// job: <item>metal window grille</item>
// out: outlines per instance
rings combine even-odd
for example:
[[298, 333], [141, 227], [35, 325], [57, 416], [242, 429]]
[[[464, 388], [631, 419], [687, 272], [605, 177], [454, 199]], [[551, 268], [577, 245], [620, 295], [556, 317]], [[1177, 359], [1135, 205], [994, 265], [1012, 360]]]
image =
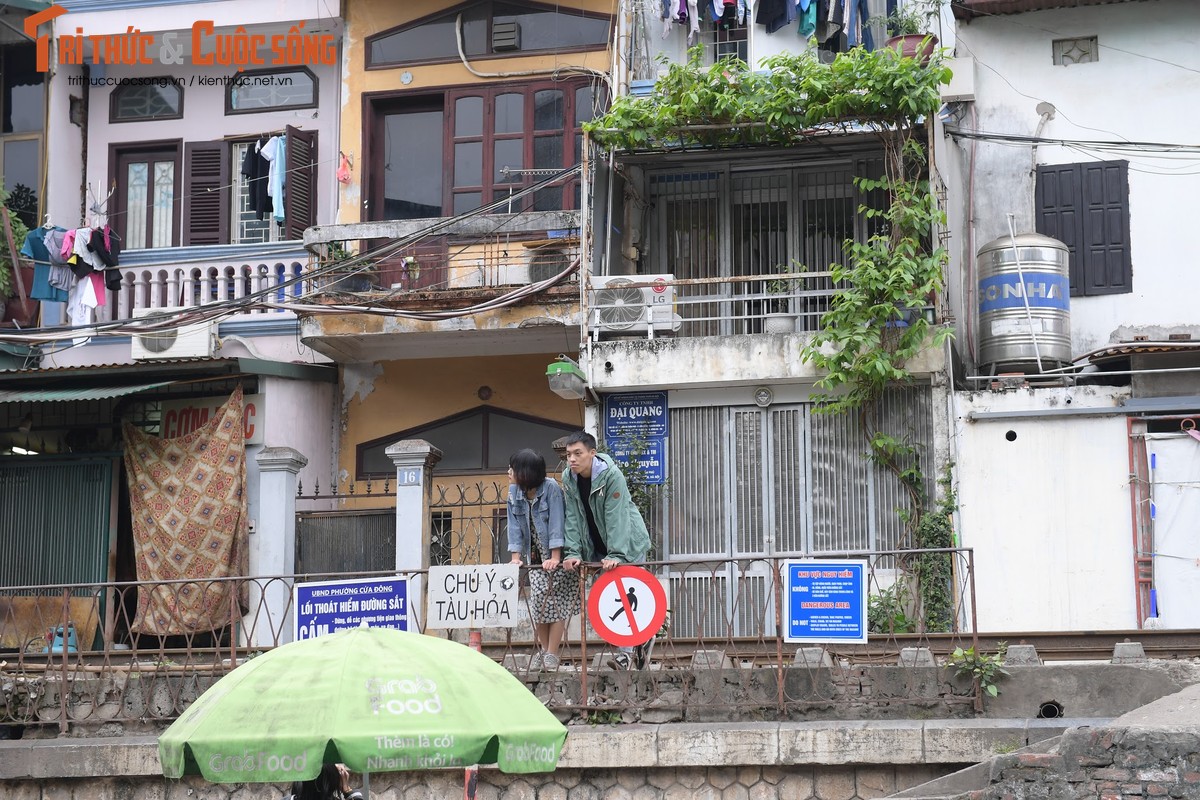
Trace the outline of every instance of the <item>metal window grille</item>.
[[260, 220], [257, 214], [250, 209], [249, 182], [240, 176], [240, 167], [246, 154], [247, 148], [254, 146], [254, 142], [234, 144], [232, 150], [232, 164], [239, 179], [234, 183], [234, 202], [230, 204], [232, 209], [232, 218], [233, 244], [254, 244], [280, 241], [279, 226], [274, 224], [271, 215], [266, 215]]
[[[850, 551], [883, 550], [909, 545], [897, 510], [911, 508], [911, 498], [893, 472], [867, 458], [867, 447], [856, 415], [815, 415], [810, 404], [781, 404], [767, 408], [716, 406], [672, 409], [668, 457], [671, 488], [666, 500], [664, 557], [669, 563], [664, 572], [672, 589], [673, 628], [680, 635], [712, 635], [702, 627], [718, 605], [724, 608], [720, 618], [749, 631], [772, 606], [768, 576], [755, 568], [743, 571], [736, 560], [715, 568], [695, 563], [702, 558], [744, 559], [794, 554], [836, 554]], [[894, 431], [915, 447], [916, 458], [929, 473], [933, 434], [930, 386], [911, 386], [889, 390], [874, 409], [879, 429]]]

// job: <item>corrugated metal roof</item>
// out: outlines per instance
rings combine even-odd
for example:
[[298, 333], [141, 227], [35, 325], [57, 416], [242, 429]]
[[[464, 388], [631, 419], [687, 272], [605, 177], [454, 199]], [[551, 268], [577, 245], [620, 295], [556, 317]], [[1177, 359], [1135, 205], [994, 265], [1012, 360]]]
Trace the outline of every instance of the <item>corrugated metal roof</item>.
[[209, 0], [58, 0], [59, 4], [70, 11], [79, 12], [93, 12], [139, 8], [152, 8], [156, 7], [203, 3]]
[[35, 12], [47, 9], [51, 4], [50, 0], [4, 0], [4, 2], [0, 2], [0, 7], [4, 7]]
[[967, 20], [983, 16], [1015, 14], [1035, 11], [1072, 8], [1130, 2], [1143, 2], [1147, 0], [952, 0], [951, 7], [956, 18]]
[[31, 403], [46, 402], [63, 402], [112, 398], [124, 396], [167, 385], [171, 381], [163, 381], [153, 383], [122, 386], [46, 389], [0, 390], [0, 403], [25, 402]]
[[212, 359], [158, 359], [133, 363], [120, 363], [80, 366], [37, 368], [0, 371], [0, 389], [31, 383], [44, 387], [48, 382], [57, 388], [67, 388], [89, 384], [100, 385], [126, 378], [145, 380], [152, 377], [161, 377], [171, 382], [185, 381], [190, 378], [239, 374], [266, 375], [302, 380], [336, 382], [337, 370], [335, 365], [273, 361], [253, 358]]
[[1095, 363], [1100, 361], [1132, 355], [1190, 352], [1196, 352], [1200, 347], [1200, 342], [1182, 342], [1131, 342], [1115, 344], [1089, 354], [1089, 360]]

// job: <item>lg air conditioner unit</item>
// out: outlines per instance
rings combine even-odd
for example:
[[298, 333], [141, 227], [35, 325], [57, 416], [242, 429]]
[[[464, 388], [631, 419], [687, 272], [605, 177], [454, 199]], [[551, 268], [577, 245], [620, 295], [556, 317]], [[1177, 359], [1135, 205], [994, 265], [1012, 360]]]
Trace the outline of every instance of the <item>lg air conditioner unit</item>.
[[[652, 337], [655, 333], [678, 330], [682, 320], [674, 311], [675, 292], [672, 284], [675, 276], [669, 274], [591, 277], [590, 326], [593, 333], [627, 334], [646, 332]], [[630, 284], [650, 284], [636, 287]]]
[[155, 328], [144, 333], [133, 333], [131, 355], [134, 360], [176, 359], [189, 358], [208, 358], [214, 356], [217, 322], [213, 320], [186, 324], [172, 325], [169, 321], [183, 314], [196, 312], [195, 308], [168, 307], [153, 309], [134, 309], [133, 319], [154, 319]]

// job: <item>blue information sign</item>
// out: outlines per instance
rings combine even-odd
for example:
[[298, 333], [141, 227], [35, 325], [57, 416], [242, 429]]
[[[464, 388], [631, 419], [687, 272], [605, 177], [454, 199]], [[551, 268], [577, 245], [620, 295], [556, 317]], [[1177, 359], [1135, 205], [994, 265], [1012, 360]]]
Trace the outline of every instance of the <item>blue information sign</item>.
[[[646, 484], [662, 484], [665, 480], [665, 442], [662, 438], [644, 439], [644, 447], [637, 460], [642, 468]], [[628, 465], [632, 454], [632, 446], [629, 440], [616, 439], [607, 442], [610, 454], [618, 461], [624, 464]]]
[[407, 578], [397, 576], [391, 577], [298, 583], [293, 586], [294, 638], [298, 640], [358, 627], [365, 622], [368, 626], [408, 630]]
[[867, 566], [864, 560], [789, 560], [784, 562], [785, 641], [792, 643], [867, 642], [866, 586]]
[[662, 439], [668, 435], [668, 416], [667, 393], [663, 391], [606, 395], [604, 405], [605, 416], [604, 425], [605, 441], [625, 438]]

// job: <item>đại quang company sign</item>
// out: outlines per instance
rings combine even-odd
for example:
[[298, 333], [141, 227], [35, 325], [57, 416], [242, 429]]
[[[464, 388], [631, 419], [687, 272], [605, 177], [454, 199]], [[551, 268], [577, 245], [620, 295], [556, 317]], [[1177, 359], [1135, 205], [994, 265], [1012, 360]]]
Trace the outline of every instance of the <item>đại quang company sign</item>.
[[[55, 4], [26, 18], [23, 23], [24, 33], [36, 42], [36, 62], [38, 71], [47, 72], [50, 67], [51, 41], [55, 45], [57, 65], [179, 65], [236, 67], [239, 72], [247, 69], [307, 65], [335, 65], [339, 57], [336, 37], [329, 33], [310, 33], [305, 31], [306, 22], [301, 21], [282, 34], [250, 33], [241, 25], [229, 33], [217, 30], [213, 20], [195, 20], [187, 32], [169, 31], [158, 34], [144, 32], [130, 24], [124, 33], [89, 34], [81, 27], [55, 37], [37, 34], [37, 28], [69, 13], [62, 5]], [[65, 20], [58, 24], [69, 30]]]

